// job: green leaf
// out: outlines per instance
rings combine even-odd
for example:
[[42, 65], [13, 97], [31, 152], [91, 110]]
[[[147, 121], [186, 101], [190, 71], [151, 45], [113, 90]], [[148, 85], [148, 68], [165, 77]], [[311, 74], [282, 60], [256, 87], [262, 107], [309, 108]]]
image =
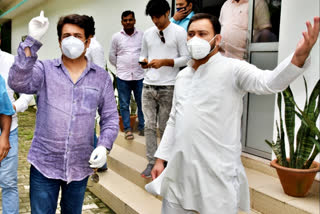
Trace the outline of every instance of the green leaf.
[[294, 167], [295, 163], [295, 160], [293, 159], [294, 155], [294, 147], [295, 127], [295, 104], [289, 100], [290, 97], [294, 100], [292, 92], [289, 86], [283, 93], [285, 105], [285, 121], [287, 136], [289, 144], [290, 154], [290, 167]]
[[[294, 99], [293, 93], [289, 87], [281, 93], [278, 93], [277, 102], [279, 111], [280, 121], [276, 123], [277, 129], [277, 139], [276, 143], [267, 141], [266, 142], [274, 151], [280, 164], [283, 166], [289, 165], [286, 159], [286, 154], [284, 142], [285, 137], [287, 137], [290, 148], [290, 168], [309, 168], [315, 157], [319, 154], [320, 148], [320, 131], [316, 124], [320, 114], [320, 79], [316, 84], [308, 99], [308, 95], [307, 83], [304, 77], [305, 90], [306, 92], [306, 101], [303, 110], [299, 108]], [[295, 140], [295, 122], [296, 116], [300, 119], [301, 123], [296, 135], [296, 139]], [[282, 95], [284, 102], [284, 119], [282, 116]], [[286, 133], [284, 131], [283, 123], [285, 123]]]
[[309, 103], [307, 111], [308, 116], [311, 118], [311, 114], [314, 114], [316, 105], [316, 101], [319, 97], [320, 91], [320, 79], [315, 86], [311, 94], [309, 99]]
[[307, 162], [303, 168], [308, 169], [309, 169], [317, 155], [319, 154], [320, 149], [317, 148], [319, 147], [315, 147], [311, 156], [308, 160]]
[[319, 151], [320, 151], [320, 140], [318, 139], [317, 141], [315, 138], [309, 137], [309, 140], [312, 141]]
[[305, 99], [305, 109], [308, 105], [308, 90], [307, 83], [304, 75], [303, 77], [305, 89], [305, 94], [306, 98]]
[[280, 125], [280, 132], [278, 134], [280, 135], [277, 138], [277, 140], [276, 145], [280, 147], [281, 157], [281, 161], [279, 163], [283, 166], [288, 166], [288, 163], [286, 157], [285, 139], [285, 135], [283, 126], [282, 109], [282, 94], [280, 93], [278, 93], [278, 105], [279, 109]]
[[[290, 98], [287, 91], [286, 94], [288, 96], [289, 101], [295, 105], [299, 112], [296, 111], [295, 114], [299, 117], [301, 121], [301, 125], [298, 132], [297, 137], [297, 148], [295, 153], [296, 157], [297, 164], [296, 168], [302, 168], [305, 164], [309, 157], [313, 149], [314, 145], [313, 141], [310, 141], [310, 137], [315, 137], [315, 135], [320, 136], [320, 132], [318, 128], [317, 128], [315, 124], [319, 115], [318, 110], [319, 112], [319, 100], [316, 108], [316, 103], [319, 98], [320, 90], [320, 79], [315, 86], [310, 96], [309, 101], [305, 103], [304, 111], [301, 110], [294, 100], [292, 95]], [[307, 91], [307, 85], [305, 80], [306, 89]]]

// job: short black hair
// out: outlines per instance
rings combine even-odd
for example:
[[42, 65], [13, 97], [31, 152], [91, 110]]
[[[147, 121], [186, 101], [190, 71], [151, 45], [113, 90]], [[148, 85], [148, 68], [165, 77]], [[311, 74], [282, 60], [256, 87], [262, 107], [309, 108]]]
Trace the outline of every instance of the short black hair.
[[145, 14], [147, 15], [159, 17], [166, 14], [167, 11], [170, 11], [170, 7], [168, 2], [165, 0], [149, 0], [148, 5], [147, 3]]
[[121, 19], [123, 19], [123, 18], [128, 16], [131, 15], [132, 15], [135, 20], [135, 15], [133, 11], [127, 10], [123, 12], [121, 16]]
[[186, 1], [189, 6], [190, 3], [194, 3], [194, 1], [192, 0], [186, 0]]
[[84, 29], [86, 39], [90, 38], [88, 37], [90, 36], [94, 36], [95, 32], [95, 26], [94, 28], [95, 23], [93, 18], [91, 15], [90, 17], [86, 15], [70, 14], [72, 15], [69, 15], [61, 17], [60, 18], [57, 25], [57, 31], [59, 40], [61, 40], [62, 29], [65, 24], [73, 24], [78, 26], [83, 29]]
[[198, 1], [196, 0], [186, 0], [188, 6], [191, 2], [192, 4], [192, 10], [195, 14], [196, 13], [199, 11], [198, 5]]
[[188, 25], [188, 29], [192, 22], [197, 20], [204, 19], [208, 19], [211, 23], [215, 34], [220, 34], [221, 28], [220, 22], [219, 22], [218, 18], [210, 14], [204, 13], [199, 13], [197, 14], [196, 14], [191, 18], [189, 23]]

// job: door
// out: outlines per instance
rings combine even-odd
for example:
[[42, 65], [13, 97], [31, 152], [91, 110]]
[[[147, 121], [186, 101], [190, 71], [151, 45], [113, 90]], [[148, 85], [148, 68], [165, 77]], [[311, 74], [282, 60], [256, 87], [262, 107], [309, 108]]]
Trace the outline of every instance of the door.
[[[272, 70], [277, 66], [278, 52], [279, 30], [281, 4], [281, 0], [249, 0], [249, 12], [247, 53], [247, 59], [250, 63], [255, 65], [259, 68]], [[272, 140], [273, 136], [274, 117], [275, 107], [275, 95], [262, 95], [248, 94], [245, 99], [244, 112], [242, 131], [242, 137], [243, 151], [262, 157], [269, 159], [271, 159], [271, 148], [265, 143], [265, 139]]]

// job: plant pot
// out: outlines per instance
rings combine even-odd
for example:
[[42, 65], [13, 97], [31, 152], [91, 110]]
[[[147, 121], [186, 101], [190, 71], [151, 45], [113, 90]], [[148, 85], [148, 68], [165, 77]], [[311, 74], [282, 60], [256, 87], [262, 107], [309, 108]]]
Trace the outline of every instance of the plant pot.
[[309, 169], [297, 169], [284, 167], [278, 164], [278, 162], [276, 158], [275, 160], [271, 161], [270, 165], [276, 169], [279, 178], [284, 191], [286, 194], [291, 196], [298, 197], [302, 197], [306, 196], [313, 182], [316, 175], [316, 173], [320, 171], [320, 165], [319, 163], [314, 161]]
[[[137, 116], [138, 115], [131, 115], [130, 118], [130, 125], [131, 129], [133, 129]], [[122, 131], [124, 131], [124, 127], [123, 123], [122, 116], [119, 115], [119, 123], [120, 131], [124, 132]]]

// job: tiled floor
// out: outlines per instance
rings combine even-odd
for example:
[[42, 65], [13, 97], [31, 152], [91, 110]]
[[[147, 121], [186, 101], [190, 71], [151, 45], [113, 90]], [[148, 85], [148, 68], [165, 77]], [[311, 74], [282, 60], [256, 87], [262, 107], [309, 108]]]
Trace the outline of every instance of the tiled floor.
[[[35, 110], [31, 107], [25, 112], [19, 114], [19, 156], [18, 179], [19, 196], [20, 204], [20, 214], [24, 214], [31, 213], [29, 199], [29, 169], [30, 165], [27, 161], [27, 155], [32, 139], [35, 121]], [[89, 214], [93, 213], [98, 214], [113, 214], [114, 212], [107, 207], [104, 203], [89, 191], [87, 190], [85, 194], [85, 198], [83, 208], [83, 214]], [[0, 213], [2, 213], [2, 207], [1, 203], [0, 204]], [[57, 213], [60, 213], [58, 206]], [[1, 196], [0, 197], [0, 203], [1, 202]]]

